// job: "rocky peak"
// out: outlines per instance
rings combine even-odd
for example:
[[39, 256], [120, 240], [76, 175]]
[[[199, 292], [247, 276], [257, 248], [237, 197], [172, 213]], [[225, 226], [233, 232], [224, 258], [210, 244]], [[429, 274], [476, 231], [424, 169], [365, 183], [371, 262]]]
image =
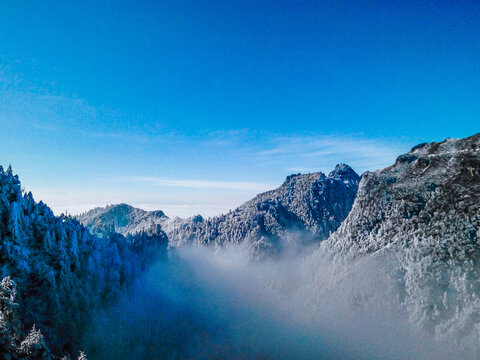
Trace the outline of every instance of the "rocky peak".
[[[466, 233], [472, 232], [465, 227], [461, 237], [454, 228], [460, 226], [471, 227], [478, 230], [478, 200], [480, 196], [480, 133], [465, 139], [448, 139], [441, 142], [417, 145], [410, 152], [398, 157], [395, 164], [382, 170], [363, 174], [359, 187], [357, 198], [352, 211], [332, 239], [336, 246], [347, 247], [361, 253], [375, 251], [390, 243], [406, 239], [409, 233], [415, 229], [423, 229], [424, 233], [417, 233], [420, 238], [426, 237], [438, 225], [446, 226], [438, 241], [442, 242], [452, 236], [451, 240], [458, 244]], [[451, 220], [443, 219], [450, 210], [457, 217], [462, 217], [462, 221], [452, 225]], [[407, 233], [402, 227], [409, 227]]]
[[359, 177], [348, 165], [341, 164], [337, 166], [330, 177], [320, 172], [305, 174], [294, 174], [287, 177], [285, 182], [278, 188], [258, 195], [228, 214], [200, 220], [192, 218], [170, 222], [166, 231], [172, 244], [179, 245], [186, 242], [205, 243], [221, 246], [228, 244], [244, 243], [253, 248], [255, 253], [274, 252], [281, 250], [285, 240], [296, 237], [299, 242], [310, 241], [320, 241], [326, 239], [331, 232], [335, 231], [347, 215], [350, 210], [356, 195]]
[[341, 163], [343, 164], [338, 164], [333, 171], [329, 173], [328, 177], [331, 178], [343, 181], [353, 181], [358, 183], [360, 181], [360, 177], [351, 167], [346, 164]]

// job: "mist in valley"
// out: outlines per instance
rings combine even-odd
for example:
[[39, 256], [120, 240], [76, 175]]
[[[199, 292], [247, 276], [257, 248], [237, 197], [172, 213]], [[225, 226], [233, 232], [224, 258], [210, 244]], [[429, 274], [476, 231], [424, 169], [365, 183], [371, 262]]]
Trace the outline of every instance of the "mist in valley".
[[409, 324], [400, 304], [403, 297], [400, 278], [395, 272], [396, 256], [387, 253], [358, 261], [349, 266], [331, 261], [318, 250], [318, 244], [300, 250], [295, 249], [273, 259], [253, 262], [247, 248], [236, 246], [216, 250], [202, 246], [185, 247], [171, 250], [168, 259], [159, 261], [112, 307], [99, 310], [82, 342], [90, 359], [263, 359], [408, 359], [415, 358], [434, 359], [469, 358], [468, 354], [461, 355], [453, 344], [436, 342], [424, 331]]

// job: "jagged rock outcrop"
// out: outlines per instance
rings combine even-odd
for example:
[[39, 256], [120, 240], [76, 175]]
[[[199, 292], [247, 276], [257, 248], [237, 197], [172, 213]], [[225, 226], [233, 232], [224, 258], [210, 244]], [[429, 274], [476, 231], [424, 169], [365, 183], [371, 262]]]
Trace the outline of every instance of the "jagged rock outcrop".
[[331, 246], [333, 250], [342, 253], [348, 252], [355, 255], [374, 252], [390, 244], [401, 242], [407, 247], [429, 244], [438, 252], [438, 256], [445, 260], [456, 258], [465, 260], [477, 250], [476, 245], [479, 239], [480, 213], [480, 134], [464, 139], [448, 139], [440, 143], [422, 144], [415, 147], [409, 153], [399, 156], [395, 164], [385, 169], [363, 174], [354, 206], [345, 221], [325, 246]]
[[301, 243], [324, 240], [329, 234], [337, 229], [348, 214], [355, 198], [360, 177], [347, 165], [339, 165], [327, 176], [321, 172], [303, 175], [299, 174], [288, 176], [283, 184], [277, 189], [260, 194], [229, 213], [207, 219], [197, 216], [189, 219], [181, 220], [177, 219], [165, 225], [165, 230], [169, 238], [170, 244], [177, 246], [190, 242], [215, 246], [236, 245], [241, 244], [252, 249], [255, 256], [260, 256], [264, 253], [276, 253], [292, 243]]
[[399, 156], [395, 164], [385, 169], [363, 174], [354, 206], [345, 221], [329, 239], [321, 244], [319, 253], [350, 265], [355, 259], [373, 257], [383, 253], [394, 254], [398, 261], [395, 265], [396, 277], [401, 289], [399, 298], [413, 322], [429, 328], [438, 338], [454, 332], [463, 344], [478, 343], [480, 311], [480, 133], [465, 139], [448, 139], [442, 142], [418, 145], [406, 154]]

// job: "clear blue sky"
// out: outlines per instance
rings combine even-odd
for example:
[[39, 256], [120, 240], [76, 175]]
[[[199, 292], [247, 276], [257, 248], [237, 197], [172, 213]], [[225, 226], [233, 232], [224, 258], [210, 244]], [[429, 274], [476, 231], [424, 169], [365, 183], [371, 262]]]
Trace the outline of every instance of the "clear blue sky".
[[66, 209], [73, 213], [106, 203], [127, 202], [150, 209], [161, 208], [171, 215], [214, 214], [234, 207], [258, 192], [279, 185], [290, 172], [328, 171], [338, 162], [348, 162], [359, 172], [387, 166], [416, 143], [471, 135], [480, 131], [480, 7], [479, 1], [86, 1], [36, 1], [0, 0], [0, 164], [12, 164], [26, 187], [60, 213]]

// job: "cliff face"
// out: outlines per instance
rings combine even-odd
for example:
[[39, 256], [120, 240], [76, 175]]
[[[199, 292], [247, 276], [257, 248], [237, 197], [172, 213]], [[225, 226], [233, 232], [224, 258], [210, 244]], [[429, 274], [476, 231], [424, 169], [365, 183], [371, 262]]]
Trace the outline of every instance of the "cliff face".
[[477, 339], [480, 335], [478, 321], [480, 314], [480, 134], [464, 139], [448, 139], [442, 142], [418, 145], [406, 154], [399, 156], [395, 164], [385, 169], [363, 174], [356, 199], [350, 214], [336, 232], [326, 241], [322, 243], [319, 252], [323, 256], [330, 256], [337, 261], [348, 263], [359, 258], [366, 259], [384, 254], [393, 254], [396, 259], [394, 272], [401, 289], [399, 298], [413, 322], [424, 325], [439, 337], [449, 333], [464, 334], [462, 341]]
[[345, 221], [330, 239], [327, 246], [340, 253], [346, 252], [356, 255], [374, 252], [390, 244], [401, 243], [406, 247], [430, 246], [438, 252], [438, 256], [444, 260], [453, 259], [465, 260], [476, 251], [476, 244], [479, 238], [480, 180], [480, 134], [464, 139], [448, 139], [440, 143], [422, 144], [415, 147], [409, 153], [399, 156], [395, 164], [382, 170], [363, 174], [354, 206]]

